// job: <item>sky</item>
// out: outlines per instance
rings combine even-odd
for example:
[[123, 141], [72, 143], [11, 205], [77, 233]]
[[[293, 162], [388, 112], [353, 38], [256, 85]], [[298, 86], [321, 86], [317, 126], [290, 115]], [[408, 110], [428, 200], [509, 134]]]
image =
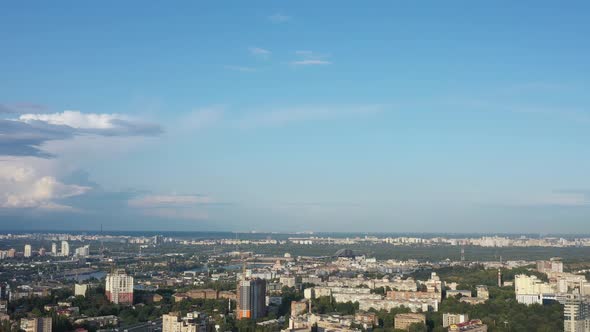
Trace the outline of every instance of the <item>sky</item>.
[[137, 1], [64, 1], [2, 2], [0, 8], [0, 228], [7, 230], [99, 230], [101, 223], [105, 230], [437, 232], [555, 233], [590, 234], [590, 42], [589, 2], [580, 0], [563, 3], [552, 1], [275, 1], [180, 1], [172, 3]]

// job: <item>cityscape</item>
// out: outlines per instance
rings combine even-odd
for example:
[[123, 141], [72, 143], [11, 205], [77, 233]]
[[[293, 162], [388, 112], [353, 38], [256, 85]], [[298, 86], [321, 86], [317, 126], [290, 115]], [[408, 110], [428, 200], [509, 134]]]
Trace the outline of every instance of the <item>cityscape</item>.
[[48, 1], [0, 1], [0, 332], [590, 332], [590, 1], [508, 0], [485, 1], [317, 0], [190, 0], [166, 1], [114, 0], [87, 1], [56, 0]]
[[[453, 238], [443, 234], [433, 237], [386, 236], [378, 234], [352, 237], [347, 235], [253, 233], [219, 234], [207, 239], [208, 233], [186, 233], [178, 237], [162, 234], [150, 236], [133, 234], [26, 233], [5, 233], [0, 236], [0, 280], [2, 289], [0, 307], [3, 329], [31, 331], [235, 331], [558, 331], [582, 331], [589, 324], [590, 262], [584, 259], [590, 252], [585, 238], [530, 238], [520, 235]], [[417, 249], [431, 253], [411, 259]]]

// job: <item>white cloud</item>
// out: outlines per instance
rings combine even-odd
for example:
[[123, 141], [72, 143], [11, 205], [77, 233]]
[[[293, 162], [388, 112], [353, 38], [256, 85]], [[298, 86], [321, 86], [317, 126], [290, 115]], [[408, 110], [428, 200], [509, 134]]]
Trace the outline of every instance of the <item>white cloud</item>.
[[271, 51], [268, 50], [263, 48], [255, 47], [250, 47], [249, 50], [250, 54], [257, 57], [261, 58], [266, 59], [271, 55]]
[[153, 208], [176, 207], [187, 207], [206, 204], [210, 204], [215, 203], [209, 196], [195, 195], [146, 195], [138, 198], [134, 198], [128, 201], [128, 204], [133, 207], [144, 208]]
[[280, 23], [284, 23], [290, 21], [291, 19], [291, 17], [280, 13], [275, 13], [275, 14], [268, 16], [268, 18], [271, 22], [276, 24]]
[[295, 50], [295, 55], [301, 59], [295, 60], [290, 62], [291, 65], [300, 66], [328, 65], [332, 64], [332, 62], [325, 59], [329, 57], [329, 55], [319, 54], [309, 50]]
[[58, 181], [55, 177], [47, 175], [41, 176], [31, 167], [21, 167], [7, 164], [0, 168], [0, 208], [23, 209], [21, 208], [48, 209], [55, 210], [72, 209], [69, 207], [56, 202], [61, 199], [84, 194], [92, 188], [82, 186], [65, 184]]
[[26, 114], [20, 115], [19, 120], [24, 122], [41, 121], [54, 125], [65, 125], [73, 128], [96, 129], [107, 129], [114, 128], [113, 120], [120, 119], [124, 119], [121, 115], [112, 114], [82, 113], [78, 111], [73, 111], [67, 110], [61, 113], [43, 114]]
[[315, 59], [308, 59], [306, 60], [300, 60], [291, 62], [291, 64], [296, 65], [304, 65], [302, 66], [309, 65], [327, 65], [332, 64], [332, 62], [323, 60]]

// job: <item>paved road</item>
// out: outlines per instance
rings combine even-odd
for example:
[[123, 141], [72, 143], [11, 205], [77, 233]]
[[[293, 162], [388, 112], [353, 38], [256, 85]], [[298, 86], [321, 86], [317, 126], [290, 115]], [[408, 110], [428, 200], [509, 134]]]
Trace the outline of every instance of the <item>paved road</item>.
[[109, 331], [116, 332], [161, 332], [162, 330], [162, 319], [160, 318], [150, 322], [142, 323], [126, 327], [122, 327], [115, 329]]

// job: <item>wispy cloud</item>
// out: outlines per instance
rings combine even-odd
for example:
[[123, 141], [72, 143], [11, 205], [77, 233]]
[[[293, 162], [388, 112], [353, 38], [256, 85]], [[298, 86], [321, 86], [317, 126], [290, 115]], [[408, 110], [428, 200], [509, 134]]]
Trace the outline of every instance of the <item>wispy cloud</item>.
[[296, 65], [300, 65], [304, 66], [309, 65], [327, 65], [332, 64], [332, 62], [323, 60], [313, 59], [309, 59], [307, 60], [302, 60], [292, 61], [291, 64]]
[[300, 58], [290, 62], [291, 65], [300, 66], [310, 66], [325, 65], [329, 65], [333, 63], [327, 59], [330, 55], [323, 54], [319, 54], [312, 51], [306, 50], [299, 50], [295, 51], [295, 55]]
[[188, 207], [205, 204], [211, 204], [215, 203], [210, 197], [202, 195], [149, 195], [145, 196], [129, 199], [129, 205], [133, 207], [146, 208], [154, 208], [177, 207]]
[[242, 66], [227, 65], [223, 67], [228, 70], [243, 72], [254, 72], [258, 70], [254, 67]]
[[256, 57], [267, 59], [270, 57], [271, 53], [272, 52], [268, 50], [263, 48], [257, 47], [249, 47], [248, 51], [249, 49], [250, 54]]
[[143, 215], [168, 219], [200, 220], [204, 220], [208, 219], [208, 214], [206, 207], [217, 203], [211, 197], [203, 195], [181, 195], [173, 194], [171, 195], [149, 195], [133, 198], [128, 201], [129, 206], [137, 209]]
[[77, 136], [87, 135], [110, 136], [152, 136], [162, 134], [162, 128], [157, 124], [140, 121], [116, 114], [106, 114], [84, 113], [77, 111], [65, 111], [60, 113], [42, 114], [29, 113], [20, 115], [17, 119], [0, 119], [0, 155], [21, 156], [52, 157], [40, 148], [43, 144], [50, 141], [71, 139]]
[[5, 114], [16, 114], [29, 113], [33, 112], [38, 113], [46, 110], [48, 108], [44, 105], [39, 104], [24, 102], [26, 103], [6, 104], [0, 104], [0, 114], [4, 113]]
[[268, 16], [269, 21], [276, 24], [283, 23], [287, 22], [291, 20], [291, 17], [280, 13], [275, 13], [275, 14]]

